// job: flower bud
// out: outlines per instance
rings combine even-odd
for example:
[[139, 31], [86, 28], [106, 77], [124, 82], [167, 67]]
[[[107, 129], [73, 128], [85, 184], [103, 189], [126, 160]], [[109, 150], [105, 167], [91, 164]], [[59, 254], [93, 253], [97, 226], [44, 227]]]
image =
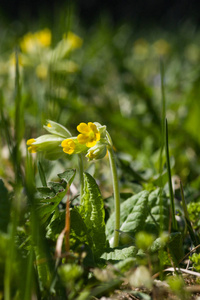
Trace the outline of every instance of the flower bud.
[[104, 125], [99, 124], [101, 123], [95, 122], [93, 123], [95, 124], [97, 128], [100, 133], [101, 138], [105, 138], [106, 136], [106, 126]]
[[102, 142], [97, 142], [95, 146], [91, 148], [90, 147], [86, 155], [86, 157], [87, 157], [89, 161], [94, 160], [100, 159], [104, 157], [106, 155], [107, 151], [107, 149], [106, 144], [100, 143]]
[[35, 153], [43, 150], [45, 158], [52, 160], [56, 159], [62, 156], [63, 153], [61, 148], [60, 145], [63, 140], [63, 138], [52, 134], [45, 134], [47, 135], [43, 135], [35, 139], [29, 139], [27, 142], [28, 147], [28, 151], [31, 153]]
[[47, 120], [47, 125], [42, 126], [50, 133], [54, 135], [57, 135], [66, 139], [67, 138], [71, 136], [71, 133], [62, 125], [53, 121], [49, 120]]

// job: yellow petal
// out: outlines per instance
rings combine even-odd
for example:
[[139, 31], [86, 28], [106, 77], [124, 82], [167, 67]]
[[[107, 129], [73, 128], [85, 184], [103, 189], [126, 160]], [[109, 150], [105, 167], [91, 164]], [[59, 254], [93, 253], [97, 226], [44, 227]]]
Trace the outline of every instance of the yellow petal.
[[27, 140], [27, 143], [25, 144], [30, 145], [35, 142], [36, 142], [36, 140], [32, 138], [32, 139]]
[[96, 133], [96, 141], [99, 141], [100, 139], [100, 133], [98, 133], [100, 132]]
[[97, 142], [96, 140], [92, 140], [94, 141], [90, 141], [86, 143], [86, 146], [90, 148], [91, 147], [95, 146]]
[[99, 132], [98, 131], [97, 128], [95, 124], [91, 122], [89, 122], [88, 125], [89, 129], [91, 130], [95, 133]]
[[88, 136], [83, 134], [79, 134], [77, 137], [78, 142], [81, 144], [86, 144], [87, 143], [89, 138], [88, 137]]
[[28, 151], [31, 153], [36, 153], [37, 151], [37, 150], [36, 146], [30, 146], [29, 148], [28, 146]]
[[77, 126], [77, 130], [81, 133], [88, 133], [90, 130], [87, 124], [85, 123], [81, 123]]

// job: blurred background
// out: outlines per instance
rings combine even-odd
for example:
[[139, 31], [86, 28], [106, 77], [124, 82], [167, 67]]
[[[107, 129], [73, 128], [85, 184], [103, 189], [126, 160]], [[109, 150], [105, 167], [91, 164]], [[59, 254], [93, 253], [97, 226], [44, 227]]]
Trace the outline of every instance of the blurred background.
[[[169, 139], [172, 173], [180, 177], [186, 185], [189, 180], [195, 188], [200, 188], [200, 161], [199, 157], [200, 143], [199, 129], [200, 125], [200, 108], [199, 104], [200, 86], [200, 33], [199, 29], [200, 15], [200, 1], [166, 1], [162, 0], [124, 1], [98, 1], [92, 0], [60, 1], [3, 0], [0, 4], [0, 85], [2, 116], [4, 116], [4, 125], [9, 123], [11, 128], [15, 127], [16, 110], [20, 111], [20, 142], [25, 144], [26, 139], [38, 136], [44, 132], [42, 125], [49, 119], [59, 122], [76, 134], [76, 126], [81, 122], [96, 121], [106, 125], [113, 139], [121, 172], [121, 183], [133, 189], [138, 181], [157, 182], [160, 169], [159, 151], [164, 137], [161, 130], [162, 118], [161, 65], [164, 67], [164, 87], [166, 103], [166, 114], [169, 126]], [[6, 134], [2, 132], [4, 137], [1, 142], [3, 151], [0, 174], [3, 178], [11, 168], [8, 162], [9, 156], [6, 150]], [[20, 108], [16, 109], [15, 81], [16, 75], [16, 56], [18, 61], [21, 90], [20, 91]], [[165, 162], [163, 157], [163, 179], [167, 182]], [[97, 162], [97, 170], [101, 173], [103, 162]], [[102, 180], [108, 179], [102, 172]]]
[[[89, 0], [85, 1], [78, 0], [73, 1], [79, 20], [89, 27], [102, 15], [105, 14], [109, 15], [110, 21], [115, 25], [120, 23], [129, 22], [140, 27], [142, 27], [147, 24], [165, 27], [172, 27], [188, 20], [197, 24], [200, 20], [199, 12], [200, 6], [199, 1], [191, 0], [192, 1], [185, 0], [177, 1], [152, 0], [134, 1], [128, 0], [124, 2], [111, 0], [109, 1], [104, 0], [102, 1]], [[1, 17], [5, 20], [11, 22], [14, 20], [22, 20], [28, 23], [37, 19], [46, 17], [51, 23], [54, 19], [57, 12], [62, 9], [66, 9], [73, 2], [69, 0], [47, 1], [41, 1], [37, 0], [33, 2], [30, 0], [26, 1], [20, 0], [2, 0], [0, 5], [1, 9]]]

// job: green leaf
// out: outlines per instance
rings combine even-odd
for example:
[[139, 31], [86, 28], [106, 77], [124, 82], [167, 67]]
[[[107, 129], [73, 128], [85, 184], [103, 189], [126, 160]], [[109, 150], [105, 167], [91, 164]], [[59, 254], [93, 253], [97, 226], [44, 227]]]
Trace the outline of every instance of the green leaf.
[[43, 223], [46, 222], [46, 221], [55, 210], [58, 205], [66, 194], [68, 187], [72, 182], [74, 178], [75, 174], [75, 170], [73, 169], [69, 169], [63, 173], [57, 175], [63, 181], [62, 183], [52, 182], [48, 183], [48, 187], [44, 187], [38, 188], [38, 190], [43, 198], [37, 199], [39, 203], [38, 208], [38, 213]]
[[67, 169], [65, 172], [58, 174], [58, 177], [63, 180], [68, 184], [71, 185], [72, 181], [73, 182], [76, 172], [76, 170], [74, 169]]
[[124, 260], [122, 260], [114, 265], [114, 267], [118, 270], [123, 273], [129, 271], [134, 265], [135, 267], [136, 262], [136, 258], [132, 257], [129, 257]]
[[70, 236], [74, 238], [74, 239], [78, 239], [81, 243], [88, 244], [92, 249], [92, 244], [93, 242], [91, 236], [89, 235], [88, 230], [82, 217], [77, 208], [76, 207], [70, 210], [70, 217], [71, 227]]
[[[121, 225], [120, 230], [126, 232], [132, 233], [134, 234], [137, 232], [142, 230], [144, 226], [146, 218], [148, 214], [149, 213], [147, 208], [149, 192], [147, 191], [143, 191], [131, 197], [122, 203], [121, 206], [120, 223]], [[106, 225], [106, 231], [108, 238], [112, 238], [114, 231], [114, 221], [115, 217], [114, 212], [109, 219]]]
[[104, 251], [106, 246], [105, 225], [105, 217], [104, 204], [99, 188], [94, 179], [90, 174], [84, 172], [84, 190], [83, 199], [82, 214], [89, 233], [92, 238], [93, 242], [93, 248], [95, 257], [99, 257]]
[[181, 232], [170, 233], [169, 244], [168, 243], [169, 247], [170, 253], [171, 254], [174, 261], [177, 264], [181, 259], [184, 255], [183, 250], [183, 238]]
[[126, 247], [121, 249], [119, 248], [113, 248], [105, 252], [101, 257], [102, 258], [108, 261], [116, 262], [127, 259], [128, 258], [132, 258], [136, 256], [137, 252], [137, 248], [134, 246], [129, 246], [131, 247]]
[[0, 286], [1, 290], [3, 287], [3, 283], [5, 278], [4, 279], [5, 273], [5, 264], [8, 253], [9, 241], [9, 235], [5, 234], [7, 233], [0, 232], [0, 254], [1, 252], [0, 259]]
[[8, 191], [5, 186], [2, 180], [0, 178], [0, 230], [4, 232], [8, 231], [7, 230], [7, 228], [10, 218], [10, 202], [9, 198]]
[[145, 231], [152, 233], [159, 233], [161, 227], [161, 225], [163, 230], [168, 230], [169, 225], [169, 204], [168, 199], [163, 191], [162, 195], [160, 192], [160, 189], [156, 189], [149, 194], [148, 201], [148, 205], [149, 213], [145, 222]]
[[[168, 200], [164, 193], [160, 194], [160, 189], [156, 189], [151, 192], [145, 190], [129, 198], [121, 204], [121, 209], [120, 222], [121, 226], [120, 229], [124, 234], [129, 234], [132, 238], [138, 232], [143, 230], [149, 233], [155, 234], [159, 234], [161, 223], [163, 229], [166, 230], [168, 229], [169, 215], [169, 209]], [[106, 225], [106, 233], [108, 238], [111, 239], [113, 235], [114, 231], [114, 219], [115, 217], [113, 213], [109, 219]]]
[[61, 192], [57, 194], [53, 197], [49, 199], [47, 199], [45, 200], [49, 202], [47, 203], [45, 203], [39, 204], [39, 208], [38, 206], [37, 211], [41, 219], [42, 224], [43, 223], [46, 222], [46, 221], [55, 210], [58, 205], [66, 194], [67, 190], [67, 185], [65, 189]]
[[[84, 257], [83, 264], [86, 265], [90, 266], [90, 267], [94, 265], [94, 260], [92, 251], [93, 243], [92, 239], [88, 232], [88, 230], [81, 215], [78, 210], [78, 207], [73, 207], [75, 208], [70, 209], [70, 248], [74, 250], [76, 252], [80, 250], [80, 248], [85, 252], [88, 254]], [[47, 238], [49, 238], [55, 241], [58, 237], [58, 236], [64, 228], [65, 226], [65, 211], [61, 211], [56, 217], [55, 212], [52, 218], [50, 223], [47, 228]]]

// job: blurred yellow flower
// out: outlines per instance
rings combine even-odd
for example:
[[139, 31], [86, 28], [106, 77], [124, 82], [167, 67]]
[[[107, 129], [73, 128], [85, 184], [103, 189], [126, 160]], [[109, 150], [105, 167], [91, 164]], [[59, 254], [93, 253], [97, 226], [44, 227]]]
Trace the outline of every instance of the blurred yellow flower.
[[51, 32], [48, 28], [44, 28], [46, 29], [39, 31], [34, 34], [35, 38], [40, 44], [41, 46], [45, 47], [49, 47], [51, 43], [51, 37], [52, 39]]
[[101, 140], [100, 139], [100, 133], [97, 129], [97, 127], [94, 123], [90, 122], [88, 124], [84, 123], [80, 123], [77, 127], [77, 129], [80, 133], [77, 138], [79, 143], [82, 144], [86, 144], [87, 147], [92, 147], [96, 145], [97, 141]]
[[167, 41], [163, 39], [160, 39], [156, 41], [153, 45], [153, 47], [155, 51], [158, 55], [165, 55], [169, 53], [170, 49], [170, 45]]
[[138, 58], [144, 58], [148, 55], [149, 49], [149, 45], [147, 41], [145, 39], [141, 38], [135, 41], [133, 49], [134, 53], [134, 54], [138, 56]]
[[[69, 31], [67, 35], [67, 38], [66, 38], [70, 45], [70, 48], [73, 49], [80, 48], [82, 46], [82, 42], [83, 42], [81, 38], [75, 34], [70, 31]], [[65, 39], [65, 36], [64, 37]]]
[[46, 79], [48, 74], [48, 69], [46, 65], [41, 63], [42, 64], [40, 64], [37, 66], [35, 71], [37, 76], [38, 76], [39, 79]]
[[46, 29], [33, 33], [30, 32], [25, 35], [24, 36], [22, 39], [20, 43], [20, 46], [23, 52], [26, 53], [33, 52], [39, 48], [45, 48], [50, 46], [51, 42], [51, 32], [50, 30], [46, 28]]

